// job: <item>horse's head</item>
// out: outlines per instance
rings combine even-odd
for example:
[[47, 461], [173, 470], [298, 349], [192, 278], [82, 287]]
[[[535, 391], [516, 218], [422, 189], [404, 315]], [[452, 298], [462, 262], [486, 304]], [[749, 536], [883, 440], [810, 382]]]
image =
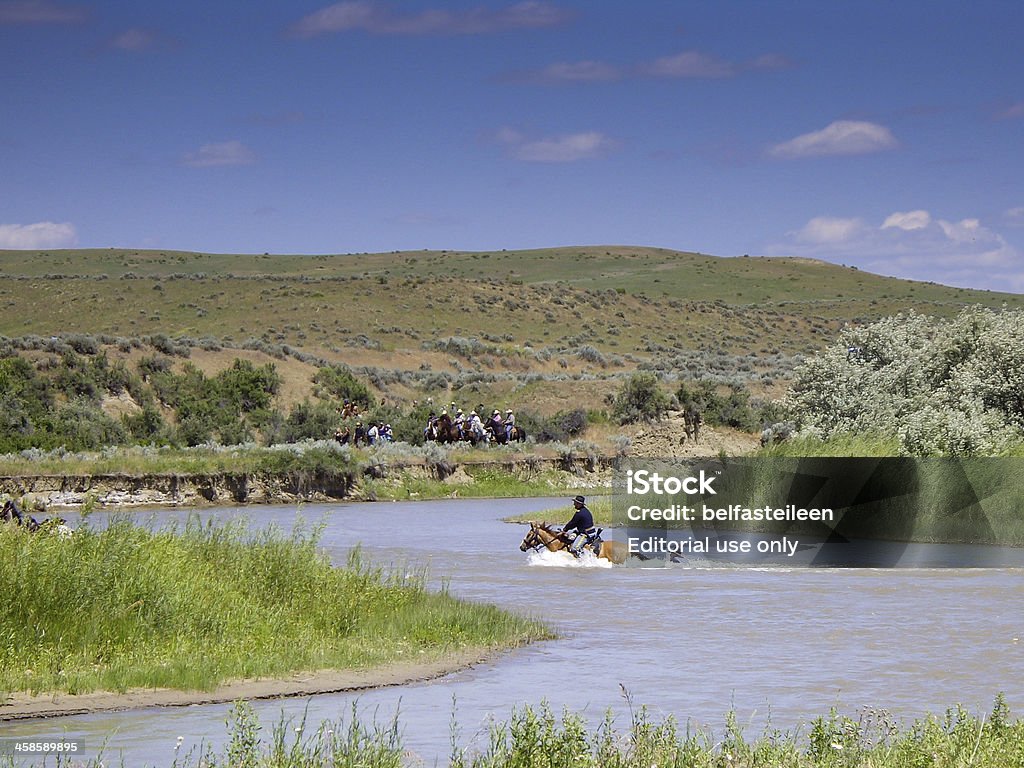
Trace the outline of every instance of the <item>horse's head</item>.
[[537, 549], [544, 547], [551, 549], [558, 549], [565, 545], [557, 532], [552, 530], [546, 523], [537, 523], [530, 520], [530, 529], [524, 538], [520, 546], [520, 550], [524, 552], [530, 549]]
[[540, 539], [537, 528], [537, 523], [530, 521], [530, 529], [525, 536], [520, 546], [520, 550], [524, 552], [530, 549], [535, 549], [543, 545]]

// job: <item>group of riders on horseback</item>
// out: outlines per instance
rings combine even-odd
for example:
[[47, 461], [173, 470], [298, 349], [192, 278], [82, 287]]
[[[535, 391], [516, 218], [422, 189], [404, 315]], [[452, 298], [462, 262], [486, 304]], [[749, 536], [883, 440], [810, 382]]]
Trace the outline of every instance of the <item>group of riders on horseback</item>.
[[507, 409], [503, 417], [499, 409], [494, 409], [487, 421], [483, 420], [476, 409], [467, 414], [453, 402], [450, 407], [442, 410], [440, 414], [430, 413], [424, 432], [425, 439], [442, 443], [451, 443], [464, 441], [475, 445], [479, 443], [491, 443], [506, 444], [512, 442], [523, 442], [527, 439], [525, 430], [516, 424], [513, 410]]
[[[516, 423], [512, 409], [507, 409], [503, 416], [498, 409], [494, 409], [486, 420], [479, 415], [485, 412], [483, 405], [467, 414], [453, 402], [450, 406], [441, 410], [440, 414], [431, 411], [423, 430], [424, 440], [443, 443], [468, 442], [473, 445], [484, 443], [503, 444], [526, 441], [526, 431]], [[346, 399], [340, 410], [343, 424], [335, 430], [334, 439], [341, 444], [358, 446], [393, 441], [394, 435], [391, 424], [383, 422], [367, 421], [366, 425], [359, 419], [353, 427], [348, 424], [361, 415], [358, 403]]]

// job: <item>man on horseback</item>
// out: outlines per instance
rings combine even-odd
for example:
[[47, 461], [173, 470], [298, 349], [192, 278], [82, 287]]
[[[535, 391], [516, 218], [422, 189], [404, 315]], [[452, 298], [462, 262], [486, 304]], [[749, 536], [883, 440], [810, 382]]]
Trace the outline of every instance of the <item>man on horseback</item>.
[[468, 426], [469, 430], [479, 438], [483, 440], [486, 436], [484, 426], [480, 417], [476, 411], [472, 411], [469, 419]]
[[574, 508], [574, 514], [570, 521], [564, 525], [562, 531], [569, 544], [569, 551], [575, 556], [579, 556], [584, 546], [590, 545], [596, 554], [600, 547], [599, 532], [595, 527], [592, 512], [585, 506], [585, 496], [578, 495], [573, 498]]

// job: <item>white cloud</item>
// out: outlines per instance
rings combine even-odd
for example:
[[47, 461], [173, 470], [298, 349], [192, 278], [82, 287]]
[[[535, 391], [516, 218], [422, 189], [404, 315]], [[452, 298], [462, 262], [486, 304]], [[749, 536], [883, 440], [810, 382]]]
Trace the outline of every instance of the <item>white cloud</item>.
[[527, 162], [550, 163], [566, 163], [595, 158], [605, 153], [614, 146], [614, 142], [608, 137], [600, 132], [592, 131], [535, 139], [531, 139], [511, 128], [502, 128], [495, 137], [498, 141], [509, 146], [514, 157]]
[[570, 62], [572, 63], [562, 62], [552, 64], [537, 73], [537, 79], [548, 82], [593, 82], [612, 81], [620, 79], [622, 75], [618, 68], [612, 65], [595, 61]]
[[497, 131], [494, 137], [496, 141], [503, 144], [512, 145], [519, 144], [526, 141], [525, 135], [516, 129], [506, 126], [504, 126]]
[[14, 224], [6, 224], [0, 225], [0, 248], [10, 249], [29, 250], [45, 248], [57, 248], [74, 247], [77, 243], [77, 234], [74, 226], [68, 222], [60, 223], [45, 221], [26, 225]]
[[629, 78], [692, 79], [721, 79], [734, 77], [744, 72], [786, 69], [794, 66], [793, 62], [784, 56], [772, 53], [764, 54], [746, 62], [733, 62], [700, 51], [687, 51], [635, 64], [617, 65], [602, 61], [586, 60], [575, 62], [556, 62], [540, 69], [511, 72], [498, 78], [498, 82], [527, 83], [556, 83], [614, 82]]
[[256, 160], [256, 154], [241, 142], [236, 140], [219, 143], [211, 143], [203, 145], [196, 151], [186, 153], [183, 157], [183, 163], [190, 167], [198, 167], [233, 166], [253, 164]]
[[954, 223], [943, 220], [938, 220], [937, 223], [947, 238], [955, 242], [964, 243], [976, 241], [979, 236], [986, 237], [985, 232], [981, 230], [980, 221], [975, 218], [970, 219], [965, 219], [960, 222]]
[[840, 243], [848, 240], [859, 232], [864, 225], [860, 218], [842, 218], [821, 216], [809, 220], [805, 226], [795, 233], [796, 238], [802, 242], [822, 244], [827, 243]]
[[1017, 102], [998, 113], [996, 118], [1003, 119], [1014, 119], [1024, 117], [1024, 102]]
[[1006, 211], [1003, 215], [1004, 220], [1008, 225], [1016, 227], [1024, 226], [1024, 206], [1017, 206]]
[[87, 15], [84, 9], [74, 6], [59, 5], [48, 0], [14, 0], [9, 2], [0, 2], [0, 25], [43, 24], [74, 24], [84, 21]]
[[428, 9], [418, 13], [399, 13], [367, 0], [346, 0], [323, 8], [304, 17], [291, 26], [290, 32], [294, 37], [309, 38], [326, 34], [360, 30], [383, 35], [448, 35], [488, 33], [514, 29], [542, 28], [562, 24], [570, 18], [570, 13], [540, 0], [526, 0], [498, 10], [480, 7], [457, 11], [445, 9]]
[[882, 226], [882, 229], [895, 228], [909, 231], [922, 229], [928, 226], [931, 222], [930, 214], [922, 209], [908, 212], [896, 212], [887, 217]]
[[862, 121], [836, 121], [821, 130], [798, 136], [791, 140], [772, 147], [769, 152], [772, 156], [788, 159], [817, 156], [869, 154], [892, 149], [898, 146], [898, 142], [887, 127], [873, 123]]
[[759, 56], [750, 63], [749, 68], [757, 70], [780, 70], [791, 69], [796, 65], [792, 59], [781, 54], [771, 53], [767, 53]]
[[880, 226], [871, 226], [856, 218], [819, 217], [811, 220], [801, 229], [790, 233], [786, 242], [769, 245], [765, 252], [814, 258], [855, 266], [874, 273], [957, 286], [1024, 292], [1024, 255], [997, 232], [987, 228], [978, 218], [965, 218], [955, 221], [934, 218], [927, 210], [891, 213]]
[[659, 58], [641, 68], [645, 74], [657, 77], [680, 78], [720, 78], [729, 77], [735, 74], [736, 70], [733, 64], [712, 55], [696, 51], [687, 51], [678, 54]]
[[301, 37], [311, 37], [327, 33], [369, 28], [373, 24], [376, 12], [373, 5], [367, 2], [342, 2], [321, 9], [304, 17], [294, 24], [291, 30], [294, 35]]
[[140, 28], [131, 28], [122, 32], [110, 40], [110, 48], [131, 52], [142, 52], [165, 47], [164, 42], [158, 34], [151, 30]]

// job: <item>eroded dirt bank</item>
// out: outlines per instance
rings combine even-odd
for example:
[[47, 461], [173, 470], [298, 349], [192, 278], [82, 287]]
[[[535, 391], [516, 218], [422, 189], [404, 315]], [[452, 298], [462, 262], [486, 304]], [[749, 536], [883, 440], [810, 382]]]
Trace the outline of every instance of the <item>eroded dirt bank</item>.
[[459, 490], [477, 482], [474, 476], [482, 470], [503, 473], [525, 482], [536, 482], [542, 492], [547, 485], [553, 491], [569, 488], [592, 488], [610, 485], [614, 462], [611, 458], [528, 458], [457, 463], [385, 465], [372, 464], [358, 471], [247, 472], [71, 475], [55, 474], [0, 477], [0, 494], [41, 501], [48, 507], [68, 509], [155, 506], [205, 506], [212, 505], [375, 500], [379, 489], [398, 489], [410, 481], [436, 480], [439, 495], [459, 496]]

